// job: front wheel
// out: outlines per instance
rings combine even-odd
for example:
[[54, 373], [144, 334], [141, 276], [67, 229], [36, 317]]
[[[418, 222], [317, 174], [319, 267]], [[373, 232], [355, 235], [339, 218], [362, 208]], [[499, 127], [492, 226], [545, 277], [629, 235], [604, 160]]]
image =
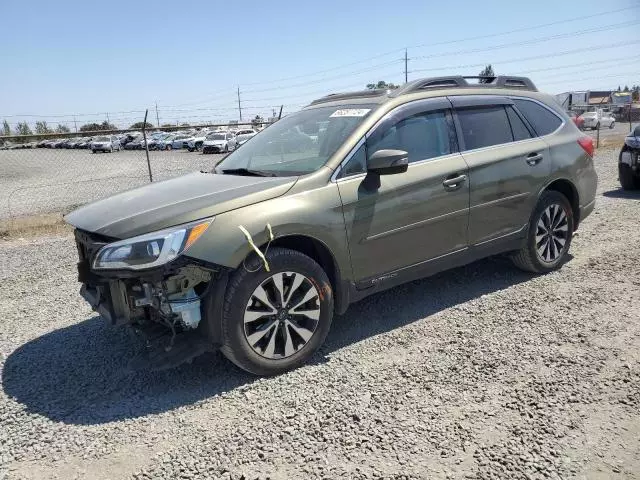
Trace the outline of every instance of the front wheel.
[[574, 217], [572, 208], [567, 198], [559, 192], [553, 191], [545, 191], [541, 196], [531, 217], [525, 246], [513, 255], [512, 259], [516, 266], [524, 270], [536, 273], [546, 273], [558, 269], [565, 260], [569, 250], [574, 229]]
[[172, 146], [171, 145], [167, 145], [165, 149], [168, 151], [171, 151], [172, 150]]
[[329, 330], [333, 315], [333, 294], [331, 285], [325, 271], [312, 259], [300, 252], [283, 248], [272, 248], [265, 255], [271, 269], [268, 273], [264, 267], [263, 262], [254, 255], [237, 269], [230, 279], [225, 296], [222, 318], [222, 353], [240, 368], [257, 375], [275, 375], [300, 366], [306, 362], [323, 343]]
[[640, 189], [640, 177], [635, 176], [633, 171], [630, 165], [623, 163], [618, 164], [619, 175], [619, 179], [621, 186], [624, 190], [635, 190]]

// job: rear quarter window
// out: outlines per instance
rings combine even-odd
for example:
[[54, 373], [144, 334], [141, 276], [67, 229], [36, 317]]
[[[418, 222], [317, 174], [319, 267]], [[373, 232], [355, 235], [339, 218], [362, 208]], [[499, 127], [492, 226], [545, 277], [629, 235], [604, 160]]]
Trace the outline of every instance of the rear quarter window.
[[541, 105], [531, 100], [519, 99], [514, 98], [513, 101], [517, 108], [524, 116], [535, 131], [538, 136], [548, 135], [558, 129], [562, 123], [562, 121], [557, 115]]

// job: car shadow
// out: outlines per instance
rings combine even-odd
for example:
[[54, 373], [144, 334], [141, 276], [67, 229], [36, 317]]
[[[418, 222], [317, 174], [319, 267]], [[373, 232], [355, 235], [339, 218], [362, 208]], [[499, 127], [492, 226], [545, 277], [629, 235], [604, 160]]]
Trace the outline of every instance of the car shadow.
[[[110, 326], [101, 317], [95, 316], [79, 323], [53, 331], [24, 344], [7, 357], [2, 374], [2, 385], [5, 393], [32, 412], [56, 421], [71, 424], [92, 425], [160, 413], [249, 385], [257, 378], [235, 367], [218, 353], [208, 353], [175, 369], [156, 372], [129, 372], [126, 368], [127, 362], [143, 348], [143, 341], [128, 330]], [[514, 268], [506, 257], [494, 257], [398, 287], [367, 298], [351, 306], [345, 314], [335, 318], [326, 342], [311, 363], [325, 363], [331, 353], [343, 347], [428, 317], [447, 308], [528, 280], [532, 276]]]
[[603, 196], [610, 198], [633, 199], [640, 199], [640, 190], [633, 191], [625, 190], [621, 188], [610, 190], [602, 193]]

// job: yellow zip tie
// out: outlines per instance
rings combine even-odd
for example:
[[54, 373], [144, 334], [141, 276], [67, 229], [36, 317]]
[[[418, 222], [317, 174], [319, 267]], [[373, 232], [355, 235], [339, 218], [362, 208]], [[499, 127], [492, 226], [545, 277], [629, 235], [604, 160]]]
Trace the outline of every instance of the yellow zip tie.
[[[269, 264], [266, 258], [262, 252], [255, 244], [250, 234], [243, 225], [239, 225], [238, 227], [243, 233], [247, 239], [249, 244], [264, 263], [265, 269], [268, 272], [270, 272]], [[273, 241], [274, 237], [270, 224], [268, 222], [267, 227], [269, 234], [269, 242]]]

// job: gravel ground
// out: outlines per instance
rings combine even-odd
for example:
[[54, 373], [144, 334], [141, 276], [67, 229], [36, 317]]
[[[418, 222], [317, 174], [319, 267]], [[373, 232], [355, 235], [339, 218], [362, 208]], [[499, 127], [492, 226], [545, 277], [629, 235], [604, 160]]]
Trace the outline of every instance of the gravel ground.
[[[79, 205], [128, 189], [147, 184], [149, 180], [145, 151], [127, 151], [93, 154], [87, 150], [45, 149], [0, 151], [0, 219], [37, 213], [48, 213], [67, 212]], [[154, 181], [166, 179], [194, 171], [209, 170], [221, 159], [223, 155], [203, 155], [199, 153], [180, 150], [171, 152], [161, 151], [150, 151], [150, 160]]]
[[208, 354], [172, 372], [125, 374], [122, 368], [141, 346], [140, 341], [95, 317], [77, 294], [74, 270], [76, 252], [69, 236], [0, 242], [0, 287], [2, 390], [0, 394], [0, 471], [8, 478], [245, 478], [531, 479], [540, 478], [640, 479], [640, 228], [640, 194], [622, 194], [616, 181], [616, 150], [600, 151], [595, 160], [601, 180], [596, 210], [581, 227], [571, 249], [573, 257], [560, 271], [540, 277], [521, 273], [503, 258], [490, 259], [406, 285], [361, 301], [335, 320], [326, 344], [311, 365], [273, 379], [256, 379], [240, 371], [217, 354]]

